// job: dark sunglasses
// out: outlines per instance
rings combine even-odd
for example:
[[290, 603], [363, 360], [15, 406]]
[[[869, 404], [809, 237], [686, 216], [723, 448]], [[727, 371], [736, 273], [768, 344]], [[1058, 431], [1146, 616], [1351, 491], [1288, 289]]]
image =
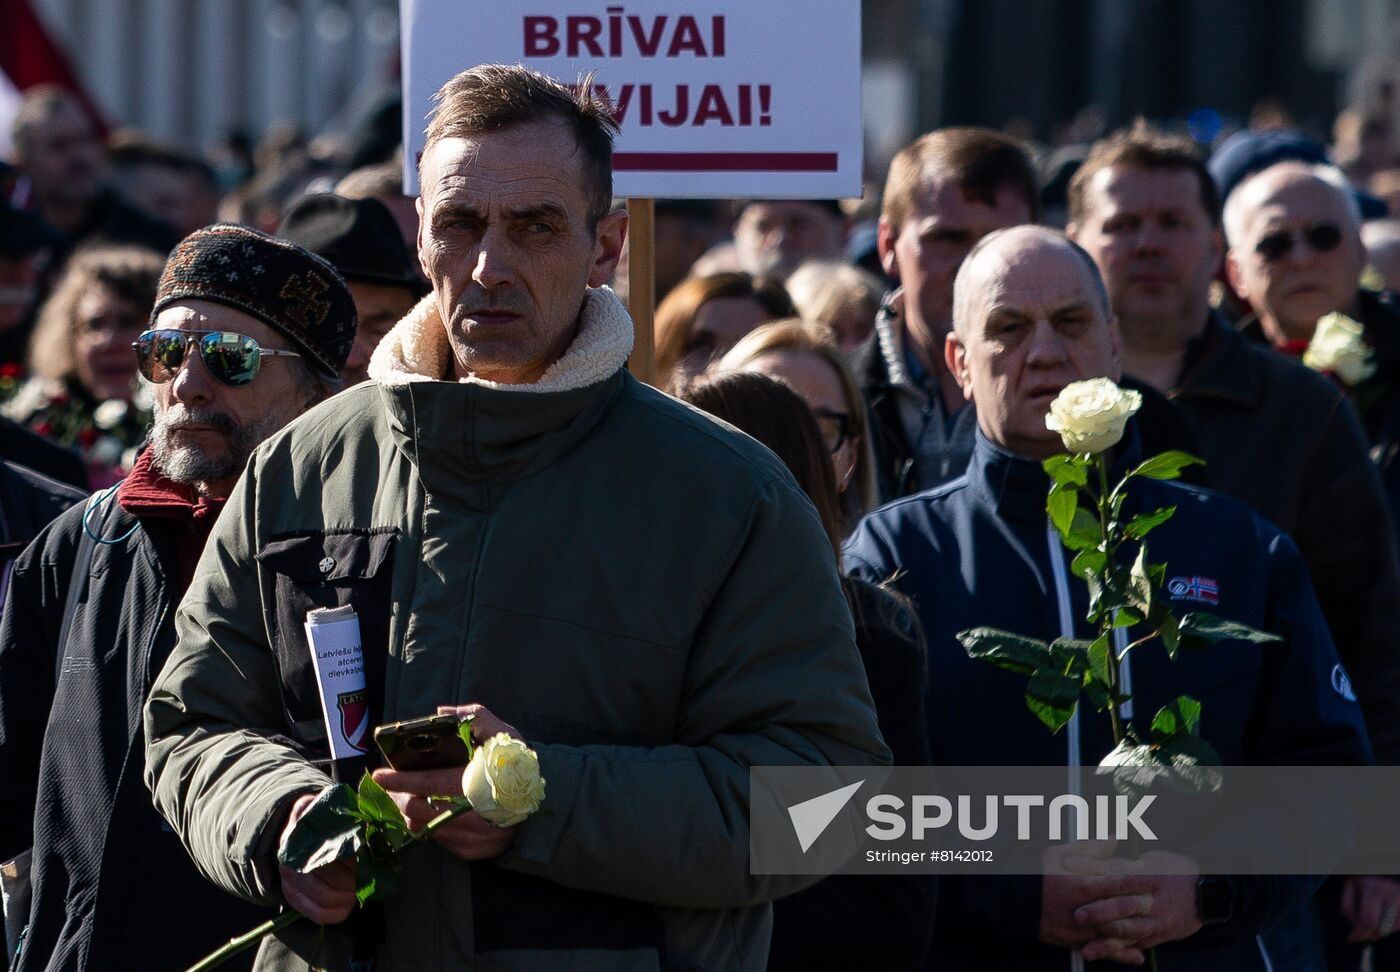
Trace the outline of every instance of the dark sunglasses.
[[231, 386], [241, 386], [250, 383], [258, 375], [262, 356], [301, 357], [297, 352], [263, 348], [251, 337], [234, 332], [161, 329], [144, 331], [133, 344], [141, 375], [149, 381], [158, 384], [168, 382], [176, 376], [190, 351], [191, 346], [197, 345], [204, 366], [216, 380]]
[[823, 408], [812, 409], [823, 438], [824, 442], [830, 453], [837, 453], [850, 437], [850, 419], [847, 413], [837, 412]]
[[1342, 238], [1342, 231], [1337, 225], [1324, 223], [1304, 228], [1298, 235], [1291, 231], [1283, 230], [1265, 235], [1255, 244], [1254, 251], [1267, 262], [1273, 263], [1283, 259], [1292, 251], [1299, 235], [1304, 239], [1309, 247], [1315, 252], [1321, 254], [1330, 252], [1338, 246]]

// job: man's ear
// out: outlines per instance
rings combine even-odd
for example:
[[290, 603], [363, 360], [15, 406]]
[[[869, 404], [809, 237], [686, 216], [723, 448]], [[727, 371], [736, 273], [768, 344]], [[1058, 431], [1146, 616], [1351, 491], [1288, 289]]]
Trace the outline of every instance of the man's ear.
[[1225, 262], [1226, 278], [1231, 288], [1240, 299], [1249, 303], [1251, 299], [1240, 268], [1232, 250], [1228, 250], [1225, 256]]
[[594, 257], [588, 279], [588, 286], [595, 287], [604, 285], [612, 278], [620, 259], [628, 227], [629, 215], [624, 209], [607, 214], [598, 221], [595, 233]]
[[894, 250], [894, 246], [897, 233], [886, 217], [882, 215], [878, 220], [877, 229], [877, 250], [882, 268], [891, 279], [898, 281], [899, 277], [898, 267]]
[[418, 226], [415, 244], [421, 270], [425, 277], [431, 280], [432, 278], [424, 258], [424, 237], [427, 221], [423, 199], [420, 186], [420, 193], [415, 199], [415, 206], [418, 217]]
[[962, 390], [965, 400], [972, 402], [973, 396], [968, 369], [966, 349], [956, 331], [949, 331], [945, 339], [945, 365], [958, 383]]

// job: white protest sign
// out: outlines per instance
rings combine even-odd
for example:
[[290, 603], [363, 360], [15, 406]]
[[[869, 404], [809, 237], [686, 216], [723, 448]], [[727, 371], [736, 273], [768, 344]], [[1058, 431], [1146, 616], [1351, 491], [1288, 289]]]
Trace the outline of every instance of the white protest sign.
[[358, 620], [352, 607], [348, 605], [331, 609], [316, 609], [307, 613], [305, 628], [317, 679], [332, 758], [339, 759], [362, 756], [369, 750], [371, 718]]
[[482, 63], [521, 64], [571, 84], [590, 71], [613, 100], [621, 129], [614, 158], [614, 194], [639, 197], [697, 197], [834, 198], [861, 195], [862, 146], [860, 99], [860, 0], [643, 0], [615, 4], [600, 0], [401, 0], [406, 186], [416, 194], [414, 163], [421, 149], [432, 95], [456, 73]]

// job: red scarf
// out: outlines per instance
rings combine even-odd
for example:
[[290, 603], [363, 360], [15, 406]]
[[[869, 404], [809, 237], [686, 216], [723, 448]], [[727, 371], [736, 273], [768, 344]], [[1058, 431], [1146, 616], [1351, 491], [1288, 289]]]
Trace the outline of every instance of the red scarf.
[[159, 519], [184, 523], [175, 552], [182, 594], [192, 579], [195, 566], [207, 540], [213, 524], [225, 502], [224, 498], [213, 499], [198, 495], [190, 484], [177, 483], [161, 474], [153, 467], [152, 452], [149, 448], [142, 452], [130, 474], [119, 485], [116, 498], [122, 509], [141, 520]]
[[1296, 358], [1301, 358], [1308, 348], [1310, 344], [1310, 339], [1289, 339], [1282, 342], [1278, 342], [1274, 344], [1275, 350]]

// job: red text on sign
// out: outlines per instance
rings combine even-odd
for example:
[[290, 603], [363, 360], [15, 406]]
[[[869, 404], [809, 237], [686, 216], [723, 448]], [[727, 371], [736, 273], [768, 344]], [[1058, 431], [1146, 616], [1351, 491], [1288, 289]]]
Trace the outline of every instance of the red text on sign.
[[700, 58], [726, 56], [725, 19], [723, 15], [710, 16], [707, 31], [702, 26], [702, 18], [688, 15], [677, 16], [625, 14], [622, 6], [606, 7], [607, 16], [570, 15], [562, 18], [542, 15], [523, 16], [524, 51], [525, 57], [552, 57], [562, 53], [568, 57], [618, 57], [638, 55], [644, 58], [661, 57], [675, 58], [687, 54]]
[[712, 124], [721, 127], [770, 126], [771, 122], [772, 85], [766, 84], [743, 84], [728, 86], [718, 84], [658, 86], [648, 83], [620, 85], [615, 99], [604, 84], [595, 88], [614, 102], [614, 118], [622, 125], [682, 127], [699, 127]]

